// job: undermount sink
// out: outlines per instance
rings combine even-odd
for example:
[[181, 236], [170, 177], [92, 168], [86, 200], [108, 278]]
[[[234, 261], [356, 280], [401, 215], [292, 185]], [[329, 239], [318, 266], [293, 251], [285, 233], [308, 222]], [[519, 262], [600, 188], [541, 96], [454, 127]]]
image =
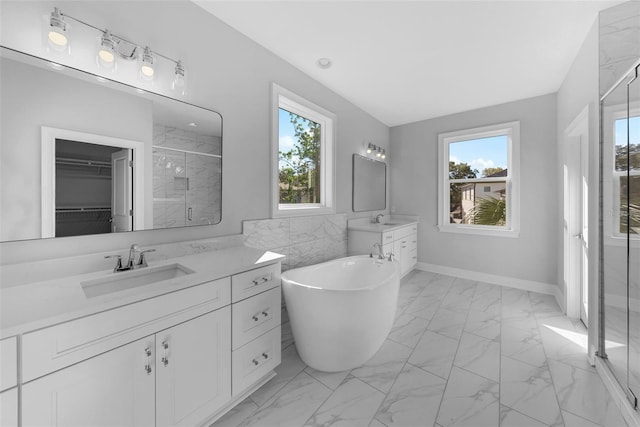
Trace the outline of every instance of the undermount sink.
[[399, 225], [402, 223], [392, 222], [386, 222], [381, 225], [392, 226]]
[[91, 298], [159, 282], [183, 276], [194, 273], [194, 271], [179, 264], [171, 264], [167, 265], [154, 267], [147, 267], [135, 270], [115, 273], [107, 277], [80, 282], [86, 297]]

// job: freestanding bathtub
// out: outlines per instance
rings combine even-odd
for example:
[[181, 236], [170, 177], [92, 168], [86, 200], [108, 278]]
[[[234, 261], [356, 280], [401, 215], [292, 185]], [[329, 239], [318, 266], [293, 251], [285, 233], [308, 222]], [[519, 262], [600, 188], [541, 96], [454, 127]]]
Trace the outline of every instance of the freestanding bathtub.
[[282, 286], [296, 347], [302, 360], [313, 369], [328, 372], [344, 371], [360, 366], [375, 354], [385, 340], [393, 325], [398, 296], [400, 276], [398, 261], [378, 260], [365, 255], [348, 257], [287, 271], [282, 274]]

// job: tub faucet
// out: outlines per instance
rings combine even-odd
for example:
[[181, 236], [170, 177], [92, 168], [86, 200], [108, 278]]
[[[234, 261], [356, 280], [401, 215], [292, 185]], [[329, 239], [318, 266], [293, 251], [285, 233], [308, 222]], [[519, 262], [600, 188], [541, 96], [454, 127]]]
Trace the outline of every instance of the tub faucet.
[[372, 246], [374, 246], [374, 251], [377, 247], [378, 251], [378, 258], [382, 260], [383, 259], [385, 259], [385, 256], [380, 243], [376, 243]]

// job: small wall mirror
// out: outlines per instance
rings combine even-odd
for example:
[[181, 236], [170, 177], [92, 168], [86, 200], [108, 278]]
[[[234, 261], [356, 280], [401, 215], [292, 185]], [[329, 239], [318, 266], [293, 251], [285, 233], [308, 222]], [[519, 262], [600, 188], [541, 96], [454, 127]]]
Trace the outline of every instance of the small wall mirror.
[[386, 209], [386, 163], [370, 159], [354, 153], [353, 158], [353, 211], [356, 212], [380, 210]]
[[1, 81], [0, 130], [0, 174], [0, 241], [8, 241], [215, 224], [221, 221], [222, 169], [222, 117], [213, 111], [106, 79], [90, 73], [58, 65], [43, 59], [5, 48], [0, 48]]

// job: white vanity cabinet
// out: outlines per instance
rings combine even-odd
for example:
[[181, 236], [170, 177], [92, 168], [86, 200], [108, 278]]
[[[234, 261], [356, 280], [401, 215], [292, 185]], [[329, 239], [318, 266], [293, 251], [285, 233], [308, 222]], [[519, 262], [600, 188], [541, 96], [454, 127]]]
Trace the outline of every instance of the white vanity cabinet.
[[[281, 313], [280, 266], [279, 262], [254, 269], [71, 320], [23, 333], [19, 341], [15, 337], [1, 341], [2, 347], [2, 426], [18, 425], [18, 415], [22, 414], [22, 426], [184, 426], [209, 425], [274, 375], [273, 369], [280, 363], [280, 319]], [[16, 375], [21, 364], [21, 376]], [[5, 366], [14, 365], [13, 371]]]
[[396, 259], [400, 264], [401, 276], [403, 276], [412, 270], [417, 265], [417, 222], [412, 222], [405, 225], [399, 226], [391, 226], [372, 224], [362, 225], [348, 229], [348, 251], [349, 255], [372, 254], [377, 255], [374, 245], [380, 244], [385, 255], [392, 253]]

